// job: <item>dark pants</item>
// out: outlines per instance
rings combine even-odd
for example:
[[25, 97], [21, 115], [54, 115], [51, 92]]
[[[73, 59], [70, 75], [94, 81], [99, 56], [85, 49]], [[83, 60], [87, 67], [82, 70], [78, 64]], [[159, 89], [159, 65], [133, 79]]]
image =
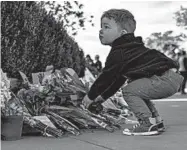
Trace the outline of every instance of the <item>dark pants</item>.
[[174, 72], [170, 70], [168, 70], [161, 76], [159, 76], [155, 75], [150, 78], [142, 78], [134, 81], [123, 87], [122, 88], [123, 96], [130, 108], [138, 119], [148, 118], [154, 116], [152, 115], [157, 116], [159, 115], [156, 108], [151, 100], [156, 99], [160, 99], [165, 98], [171, 96], [177, 92], [178, 92], [183, 80], [183, 77], [177, 73]]
[[185, 89], [187, 80], [187, 71], [182, 71], [180, 72], [181, 74], [184, 78], [181, 88], [181, 92], [184, 93], [185, 93]]

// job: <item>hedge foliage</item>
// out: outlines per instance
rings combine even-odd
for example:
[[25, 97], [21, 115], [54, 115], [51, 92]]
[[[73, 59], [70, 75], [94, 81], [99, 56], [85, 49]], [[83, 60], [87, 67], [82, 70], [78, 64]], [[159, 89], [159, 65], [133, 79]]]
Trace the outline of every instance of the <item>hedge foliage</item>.
[[85, 68], [85, 64], [84, 53], [80, 48], [73, 38], [71, 38], [63, 27], [63, 21], [59, 21], [54, 18], [52, 14], [48, 13], [43, 7], [41, 3], [37, 3], [32, 1], [2, 1], [1, 4], [1, 47], [2, 67], [3, 71], [7, 73], [9, 77], [14, 77], [18, 78], [20, 77], [18, 72], [19, 70], [25, 73], [29, 77], [31, 77], [31, 73], [36, 72], [44, 71], [47, 65], [54, 65], [55, 69], [59, 69], [63, 67], [72, 67], [81, 77], [80, 72]]

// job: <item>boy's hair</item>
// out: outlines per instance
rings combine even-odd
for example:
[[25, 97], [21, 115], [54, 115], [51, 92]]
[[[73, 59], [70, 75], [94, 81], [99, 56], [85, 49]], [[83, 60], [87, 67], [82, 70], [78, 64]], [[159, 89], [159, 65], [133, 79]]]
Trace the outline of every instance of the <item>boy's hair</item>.
[[114, 19], [118, 25], [119, 24], [123, 29], [127, 30], [128, 33], [133, 33], [135, 31], [136, 27], [136, 22], [133, 15], [132, 14], [132, 13], [127, 10], [123, 9], [111, 9], [109, 10], [104, 12], [102, 16], [101, 15], [101, 20], [105, 17], [110, 19]]

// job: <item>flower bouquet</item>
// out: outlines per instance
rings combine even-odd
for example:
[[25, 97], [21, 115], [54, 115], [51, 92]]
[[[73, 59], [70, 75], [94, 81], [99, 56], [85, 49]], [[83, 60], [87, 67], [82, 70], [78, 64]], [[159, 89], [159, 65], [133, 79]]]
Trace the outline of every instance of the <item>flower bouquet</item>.
[[[55, 137], [61, 137], [66, 133], [70, 133], [74, 135], [79, 135], [82, 129], [103, 128], [111, 132], [113, 132], [115, 128], [120, 128], [121, 112], [121, 110], [119, 114], [115, 109], [119, 110], [116, 105], [115, 101], [111, 100], [114, 109], [109, 109], [109, 105], [105, 105], [102, 110], [101, 108], [97, 114], [93, 113], [86, 109], [82, 105], [82, 100], [88, 91], [89, 89], [87, 83], [83, 84], [73, 69], [69, 68], [64, 68], [43, 76], [40, 80], [42, 84], [36, 85], [32, 84], [28, 84], [27, 88], [23, 88], [15, 95], [16, 99], [22, 107], [24, 119], [24, 123], [46, 135], [51, 135]], [[45, 119], [39, 120], [40, 116], [47, 117], [51, 123], [55, 126], [51, 126], [46, 123]]]
[[[31, 117], [27, 118], [27, 119], [26, 123], [35, 128], [38, 128], [36, 119], [33, 119], [33, 117], [43, 115], [47, 116], [58, 128], [58, 129], [63, 130], [70, 132], [75, 135], [77, 135], [80, 133], [78, 128], [72, 123], [65, 118], [64, 118], [53, 112], [48, 110], [47, 111], [43, 111], [45, 107], [57, 104], [58, 105], [66, 105], [73, 104], [72, 100], [72, 96], [77, 102], [78, 96], [75, 95], [80, 91], [84, 93], [84, 89], [79, 85], [75, 85], [75, 83], [71, 83], [71, 80], [69, 76], [69, 79], [67, 74], [57, 71], [53, 73], [52, 73], [46, 77], [43, 78], [42, 85], [37, 86], [35, 85], [29, 84], [28, 88], [26, 89], [22, 89], [18, 92], [17, 96], [19, 99], [22, 105], [24, 105]], [[45, 127], [39, 126], [43, 129]]]
[[[2, 126], [2, 138], [6, 140], [16, 140], [21, 138], [23, 122], [34, 128], [35, 128], [45, 134], [46, 133], [56, 137], [60, 137], [62, 136], [62, 132], [61, 131], [46, 125], [39, 120], [35, 119], [31, 114], [33, 114], [34, 113], [30, 110], [33, 110], [38, 107], [34, 105], [30, 104], [30, 107], [29, 107], [28, 107], [28, 103], [25, 102], [25, 99], [21, 99], [24, 97], [21, 98], [20, 95], [21, 91], [18, 95], [15, 95], [10, 89], [10, 83], [8, 79], [1, 69], [1, 106]], [[27, 94], [27, 99], [31, 98]], [[34, 108], [29, 110], [26, 108]], [[20, 90], [23, 91], [23, 90], [24, 89]]]
[[[47, 91], [47, 89], [44, 93], [40, 93], [39, 90], [33, 89], [21, 89], [17, 94], [17, 96], [22, 106], [24, 106], [24, 123], [32, 128], [36, 129], [42, 133], [44, 135], [49, 136], [51, 135], [55, 137], [62, 137], [64, 133], [60, 130], [55, 127], [51, 126], [47, 123], [47, 124], [43, 122], [39, 119], [34, 116], [40, 116], [44, 118], [44, 120], [48, 119], [49, 118], [45, 115], [47, 114], [42, 114], [40, 110], [43, 107], [47, 104], [49, 103], [49, 97], [46, 98], [45, 95]], [[48, 99], [47, 100], [47, 101], [44, 100]]]

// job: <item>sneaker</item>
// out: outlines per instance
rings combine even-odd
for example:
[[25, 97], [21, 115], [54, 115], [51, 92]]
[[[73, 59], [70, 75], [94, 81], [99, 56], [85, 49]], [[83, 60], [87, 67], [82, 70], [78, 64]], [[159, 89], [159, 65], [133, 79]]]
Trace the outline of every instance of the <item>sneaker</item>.
[[132, 129], [124, 129], [123, 134], [131, 136], [129, 135], [137, 135], [144, 136], [157, 135], [159, 134], [158, 130], [158, 126], [157, 124], [155, 125], [151, 124], [149, 120], [150, 119], [145, 119], [147, 120], [139, 121], [139, 124], [135, 125]]
[[[161, 120], [158, 122], [157, 122], [155, 117], [153, 117], [149, 119], [152, 124], [157, 125], [159, 133], [160, 132], [164, 132], [165, 128], [164, 125], [163, 120]], [[161, 119], [161, 118], [160, 117], [160, 119]]]
[[163, 121], [162, 119], [162, 121], [156, 124], [159, 132], [164, 132], [165, 131], [165, 127]]

